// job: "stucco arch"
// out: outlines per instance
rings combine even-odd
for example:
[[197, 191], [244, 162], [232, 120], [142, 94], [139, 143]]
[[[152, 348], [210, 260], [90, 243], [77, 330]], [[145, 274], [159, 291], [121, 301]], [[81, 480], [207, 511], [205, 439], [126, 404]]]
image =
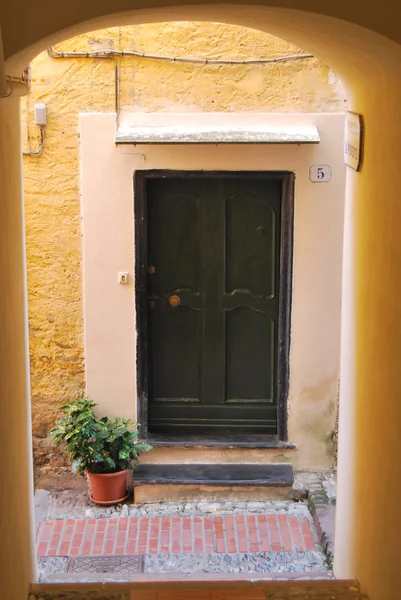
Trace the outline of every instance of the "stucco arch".
[[[390, 556], [398, 554], [400, 522], [397, 493], [388, 494], [383, 503], [381, 490], [394, 489], [392, 473], [398, 467], [400, 447], [398, 424], [401, 420], [399, 361], [401, 275], [399, 267], [401, 244], [398, 224], [401, 220], [398, 177], [401, 143], [399, 66], [401, 62], [401, 47], [396, 42], [401, 36], [399, 29], [401, 4], [384, 0], [379, 8], [345, 0], [323, 6], [315, 0], [302, 0], [303, 11], [291, 9], [292, 0], [282, 1], [279, 9], [262, 5], [220, 4], [169, 6], [167, 0], [154, 0], [146, 9], [138, 6], [133, 11], [130, 0], [118, 0], [111, 5], [105, 0], [71, 0], [67, 3], [43, 5], [26, 0], [4, 3], [0, 8], [7, 72], [17, 76], [31, 59], [46, 47], [83, 32], [115, 25], [174, 20], [220, 21], [262, 30], [297, 44], [331, 66], [340, 76], [348, 89], [351, 109], [363, 114], [366, 131], [363, 169], [359, 174], [348, 171], [344, 275], [338, 518], [336, 572], [339, 577], [357, 577], [374, 600], [388, 600], [396, 596], [401, 584], [399, 569]], [[18, 99], [0, 100], [0, 181], [2, 196], [0, 219], [2, 297], [0, 301], [0, 327], [5, 353], [0, 351], [0, 367], [7, 376], [0, 378], [0, 421], [7, 424], [7, 435], [0, 436], [0, 451], [8, 460], [8, 467], [0, 496], [0, 512], [8, 522], [0, 544], [1, 569], [7, 574], [2, 592], [12, 600], [22, 600], [21, 592], [32, 576], [33, 555], [27, 551], [31, 541], [29, 463], [30, 443], [27, 383], [21, 373], [27, 374], [26, 311], [23, 288], [15, 274], [24, 275], [23, 256]], [[382, 409], [378, 418], [378, 401]]]
[[[398, 44], [370, 30], [338, 18], [305, 11], [286, 8], [269, 7], [255, 4], [188, 4], [167, 6], [165, 2], [162, 7], [150, 7], [122, 12], [112, 12], [96, 16], [66, 27], [50, 25], [43, 30], [49, 33], [43, 38], [32, 40], [31, 44], [22, 48], [18, 48], [18, 35], [7, 43], [8, 31], [3, 24], [3, 41], [7, 73], [17, 76], [38, 53], [50, 46], [79, 34], [108, 27], [157, 22], [180, 21], [207, 21], [228, 23], [260, 30], [299, 45], [309, 51], [315, 53], [317, 57], [337, 71], [345, 82], [357, 80], [362, 81], [365, 76], [371, 79], [372, 71], [383, 75], [390, 63], [397, 63]], [[99, 12], [95, 5], [93, 13]], [[383, 61], [388, 64], [383, 70]], [[365, 72], [368, 65], [370, 73]]]
[[[115, 18], [119, 15], [127, 21], [125, 17], [132, 12], [152, 11], [154, 15], [166, 11], [174, 14], [166, 20], [178, 20], [190, 17], [189, 12], [185, 17], [182, 12], [182, 6], [196, 10], [203, 4], [206, 5], [202, 19], [214, 20], [215, 7], [231, 21], [233, 9], [239, 9], [243, 19], [260, 8], [281, 9], [296, 9], [308, 15], [319, 15], [330, 17], [374, 31], [395, 41], [400, 41], [401, 34], [398, 26], [401, 14], [401, 6], [391, 0], [384, 0], [377, 8], [375, 3], [361, 3], [338, 0], [334, 3], [322, 2], [318, 0], [255, 0], [249, 6], [241, 0], [233, 0], [228, 3], [203, 2], [198, 0], [189, 0], [170, 2], [170, 0], [151, 0], [147, 2], [143, 0], [116, 0], [112, 3], [107, 0], [88, 0], [84, 2], [77, 0], [71, 0], [67, 3], [58, 4], [45, 2], [35, 3], [24, 0], [16, 0], [2, 3], [0, 10], [0, 20], [3, 25], [3, 38], [6, 58], [13, 56], [28, 47], [62, 30], [73, 29], [87, 24], [86, 32], [91, 28], [101, 28], [107, 20], [109, 26], [118, 24]], [[261, 21], [257, 26], [263, 26]], [[10, 27], [15, 23], [15, 28]]]

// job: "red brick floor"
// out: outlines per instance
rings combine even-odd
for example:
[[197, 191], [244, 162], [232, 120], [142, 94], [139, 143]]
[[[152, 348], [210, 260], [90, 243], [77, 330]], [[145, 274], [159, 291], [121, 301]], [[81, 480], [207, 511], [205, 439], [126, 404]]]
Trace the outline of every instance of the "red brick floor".
[[37, 524], [37, 553], [39, 557], [50, 556], [150, 554], [171, 553], [233, 553], [281, 551], [300, 551], [316, 549], [309, 522], [305, 517], [270, 514], [248, 515], [218, 516], [163, 517], [143, 517], [76, 520], [72, 519], [48, 521]]

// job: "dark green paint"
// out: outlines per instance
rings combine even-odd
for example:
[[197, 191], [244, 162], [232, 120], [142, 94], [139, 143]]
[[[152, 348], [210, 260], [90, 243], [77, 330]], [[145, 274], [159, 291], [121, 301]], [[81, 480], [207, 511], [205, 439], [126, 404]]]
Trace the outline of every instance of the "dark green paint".
[[[148, 274], [150, 381], [148, 403], [148, 428], [151, 433], [188, 434], [277, 433], [277, 382], [282, 179], [220, 178], [154, 178], [147, 182], [148, 251], [147, 264], [154, 266], [154, 274]], [[167, 300], [174, 294], [180, 297], [181, 304], [173, 309]]]

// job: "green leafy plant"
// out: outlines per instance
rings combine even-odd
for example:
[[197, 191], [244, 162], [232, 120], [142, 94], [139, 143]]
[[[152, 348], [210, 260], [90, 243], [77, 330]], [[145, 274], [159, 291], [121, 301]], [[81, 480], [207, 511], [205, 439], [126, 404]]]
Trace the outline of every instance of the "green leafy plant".
[[61, 405], [63, 416], [56, 427], [51, 433], [52, 439], [56, 442], [64, 442], [71, 459], [73, 472], [78, 474], [86, 471], [90, 473], [114, 473], [128, 468], [133, 469], [132, 461], [137, 462], [139, 458], [139, 452], [151, 450], [151, 446], [145, 442], [137, 440], [138, 434], [136, 428], [137, 424], [132, 420], [119, 417], [111, 419], [107, 417], [97, 418], [94, 412], [95, 403], [87, 398], [79, 398], [70, 400]]

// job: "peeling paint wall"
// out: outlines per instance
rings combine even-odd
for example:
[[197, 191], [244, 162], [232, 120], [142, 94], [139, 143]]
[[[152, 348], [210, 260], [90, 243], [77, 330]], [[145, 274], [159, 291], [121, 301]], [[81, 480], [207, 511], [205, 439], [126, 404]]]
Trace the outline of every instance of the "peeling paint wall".
[[[113, 112], [115, 107], [115, 61], [96, 59], [52, 59], [44, 51], [31, 63], [32, 78], [45, 83], [33, 83], [29, 98], [28, 125], [31, 148], [35, 150], [38, 144], [38, 131], [33, 122], [33, 107], [36, 102], [47, 103], [47, 120], [45, 150], [40, 158], [24, 157], [30, 341], [34, 447], [36, 468], [44, 475], [65, 466], [65, 459], [49, 441], [48, 435], [58, 416], [57, 402], [85, 388], [79, 164], [78, 116], [80, 112]], [[198, 111], [341, 112], [345, 107], [345, 93], [336, 75], [316, 59], [263, 65], [200, 65], [156, 61], [143, 58], [126, 57], [117, 59], [120, 74], [119, 99], [122, 112], [168, 111], [173, 112]], [[63, 51], [133, 50], [155, 54], [232, 59], [267, 58], [299, 53], [304, 51], [277, 38], [255, 30], [213, 23], [180, 22], [107, 29], [73, 38], [57, 46]], [[26, 139], [26, 102], [24, 98], [22, 105], [23, 145]]]

